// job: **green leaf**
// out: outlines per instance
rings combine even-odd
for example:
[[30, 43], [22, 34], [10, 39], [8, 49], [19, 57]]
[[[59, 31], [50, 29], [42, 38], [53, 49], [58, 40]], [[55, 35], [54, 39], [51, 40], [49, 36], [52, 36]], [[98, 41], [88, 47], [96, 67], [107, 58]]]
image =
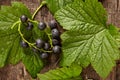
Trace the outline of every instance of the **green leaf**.
[[119, 28], [118, 28], [115, 26], [111, 24], [110, 24], [108, 28], [111, 35], [114, 36], [115, 39], [119, 39], [118, 38], [120, 39], [120, 35]]
[[119, 47], [120, 49], [120, 30], [119, 32], [120, 28], [118, 26], [118, 28], [115, 26], [111, 24], [110, 24], [108, 28], [111, 35], [118, 41]]
[[53, 14], [58, 10], [64, 6], [74, 1], [75, 0], [46, 0], [47, 4], [47, 5], [49, 9]]
[[[55, 18], [61, 23], [59, 24], [63, 25], [63, 28], [69, 30], [74, 29], [79, 30], [77, 29], [84, 30], [84, 26], [90, 26], [86, 28], [92, 29], [91, 28], [96, 32], [97, 32], [96, 29], [99, 25], [99, 28], [104, 27], [102, 26], [106, 27], [106, 23], [107, 19], [106, 16], [106, 12], [102, 5], [100, 5], [102, 4], [96, 1], [98, 0], [92, 0], [94, 1], [88, 0], [85, 1], [87, 2], [83, 2], [82, 0], [77, 0], [72, 4], [70, 4], [65, 7], [57, 12], [56, 11]], [[92, 25], [97, 25], [93, 27]]]
[[[76, 63], [84, 67], [91, 63], [91, 64], [96, 71], [101, 77], [105, 78], [109, 74], [112, 69], [113, 66], [115, 66], [115, 60], [119, 59], [119, 57], [118, 42], [116, 41], [115, 34], [117, 33], [112, 33], [112, 31], [108, 28], [111, 26], [107, 26], [106, 23], [107, 19], [106, 16], [106, 12], [101, 4], [96, 0], [87, 0], [84, 2], [81, 0], [76, 0], [74, 3], [70, 4], [63, 8], [58, 11], [55, 15], [55, 16], [58, 21], [63, 27], [63, 28], [69, 30], [65, 32], [64, 32], [61, 37], [62, 39], [62, 46], [63, 54], [61, 62], [61, 66], [69, 66], [73, 63]], [[111, 27], [114, 28], [114, 26]]]
[[22, 61], [23, 61], [24, 64], [29, 73], [30, 73], [32, 77], [36, 77], [37, 73], [40, 72], [41, 68], [42, 70], [43, 64], [40, 58], [37, 53], [32, 52], [34, 51], [28, 50], [27, 49], [28, 54], [25, 55]]
[[17, 30], [17, 26], [16, 25], [14, 29], [11, 29], [11, 27], [13, 24], [15, 22], [20, 19], [18, 18], [23, 14], [28, 15], [26, 16], [31, 17], [31, 15], [28, 9], [21, 3], [17, 2], [13, 2], [11, 7], [9, 6], [1, 6], [0, 13], [0, 67], [3, 67], [5, 64], [10, 63], [16, 64], [16, 63], [20, 61], [23, 56], [24, 56], [23, 51], [19, 43], [20, 43], [20, 37]]
[[[31, 75], [32, 77], [36, 77], [36, 74], [42, 69], [43, 65], [42, 61], [41, 60], [36, 53], [35, 53], [30, 49], [32, 48], [26, 48], [24, 49], [20, 46], [21, 38], [18, 31], [18, 25], [16, 25], [12, 30], [11, 28], [14, 23], [19, 20], [20, 16], [24, 14], [25, 15], [30, 19], [31, 19], [31, 15], [27, 7], [21, 3], [19, 2], [13, 2], [11, 6], [1, 6], [0, 15], [1, 15], [0, 18], [0, 67], [2, 67], [6, 64], [11, 64], [9, 63], [15, 64], [22, 60], [25, 65], [26, 68]], [[36, 40], [36, 35], [38, 39], [38, 37], [46, 39], [46, 35], [45, 34], [44, 36], [45, 32], [38, 31], [37, 28], [37, 24], [34, 24], [34, 29], [30, 31], [26, 30], [25, 24], [21, 24], [21, 31], [23, 34], [25, 39], [27, 39], [29, 41], [34, 42], [35, 40], [31, 38], [35, 38]], [[35, 37], [34, 35], [33, 33], [35, 33]], [[44, 34], [41, 34], [42, 33]]]
[[[50, 71], [43, 74], [38, 74], [38, 77], [40, 80], [81, 80], [80, 76], [79, 76], [82, 70], [83, 69], [79, 66], [77, 65], [73, 65], [69, 67], [58, 68], [54, 70], [50, 70]], [[77, 78], [76, 79], [76, 77], [77, 77]], [[73, 79], [71, 79], [71, 78], [72, 78]]]
[[20, 45], [20, 38], [15, 38], [17, 39], [13, 38], [16, 40], [13, 40], [12, 44], [13, 43], [10, 48], [8, 53], [6, 61], [8, 64], [13, 63], [11, 64], [16, 64], [17, 63], [23, 58], [24, 54], [22, 47]]

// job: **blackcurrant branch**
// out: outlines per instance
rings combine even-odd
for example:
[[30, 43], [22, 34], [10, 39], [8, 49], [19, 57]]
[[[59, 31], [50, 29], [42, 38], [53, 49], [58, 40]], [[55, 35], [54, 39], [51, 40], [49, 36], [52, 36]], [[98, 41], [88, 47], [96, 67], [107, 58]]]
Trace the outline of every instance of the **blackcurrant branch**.
[[38, 12], [41, 8], [43, 6], [46, 4], [46, 1], [42, 1], [42, 3], [40, 5], [33, 14], [32, 16], [32, 20], [34, 20], [35, 17]]
[[[17, 21], [12, 25], [11, 29], [13, 29], [18, 23], [18, 31], [23, 41], [27, 43], [29, 46], [41, 51], [49, 53], [53, 52], [51, 51], [47, 51], [43, 49], [40, 49], [35, 46], [34, 47], [35, 43], [31, 43], [27, 41], [24, 37], [24, 36], [21, 31], [20, 28], [21, 30], [21, 21], [19, 20]], [[51, 48], [52, 46], [52, 41], [50, 35], [52, 35], [46, 32], [48, 31], [45, 31], [48, 36], [48, 39], [49, 37]], [[38, 24], [38, 22], [30, 19], [27, 20], [30, 21], [30, 22]]]
[[[48, 33], [46, 29], [45, 28], [45, 33], [46, 33], [49, 39], [51, 47], [53, 47], [52, 43], [51, 34]], [[38, 24], [38, 21], [31, 20], [29, 19], [28, 21]], [[47, 28], [49, 28], [48, 26]]]
[[24, 37], [24, 36], [21, 31], [20, 28], [21, 30], [21, 23], [19, 23], [18, 27], [18, 31], [23, 41], [27, 43], [30, 47], [37, 49], [37, 50], [49, 53], [53, 52], [51, 51], [47, 51], [43, 49], [40, 49], [35, 46], [34, 47], [35, 43], [31, 43], [27, 41]]

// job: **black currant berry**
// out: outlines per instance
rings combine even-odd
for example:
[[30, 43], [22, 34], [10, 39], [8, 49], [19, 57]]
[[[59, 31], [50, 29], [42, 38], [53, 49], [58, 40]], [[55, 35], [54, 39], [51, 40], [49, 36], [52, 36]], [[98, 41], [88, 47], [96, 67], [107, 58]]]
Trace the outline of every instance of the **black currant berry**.
[[55, 39], [60, 37], [60, 33], [57, 28], [53, 29], [52, 30], [52, 37], [55, 38]]
[[57, 28], [57, 24], [55, 20], [51, 20], [48, 24], [51, 29]]
[[48, 57], [48, 53], [44, 53], [46, 52], [43, 53], [39, 56], [43, 59], [47, 58]]
[[28, 45], [25, 41], [21, 41], [20, 43], [22, 47], [27, 48], [28, 46]]
[[58, 45], [60, 45], [60, 41], [56, 40], [58, 39], [53, 39], [52, 42], [53, 46]]
[[22, 23], [27, 22], [28, 19], [26, 15], [22, 15], [20, 18], [21, 22], [24, 22]]
[[36, 47], [41, 48], [45, 47], [44, 46], [44, 41], [41, 39], [37, 39], [36, 42]]
[[27, 30], [32, 30], [33, 29], [33, 25], [30, 21], [29, 23], [28, 21]]
[[62, 53], [61, 52], [61, 47], [56, 45], [56, 46], [53, 47], [53, 53], [58, 54]]
[[41, 22], [38, 24], [38, 28], [41, 30], [43, 30], [47, 27], [46, 26], [45, 22]]
[[50, 48], [50, 44], [49, 43], [45, 43], [44, 45], [44, 49], [47, 50]]

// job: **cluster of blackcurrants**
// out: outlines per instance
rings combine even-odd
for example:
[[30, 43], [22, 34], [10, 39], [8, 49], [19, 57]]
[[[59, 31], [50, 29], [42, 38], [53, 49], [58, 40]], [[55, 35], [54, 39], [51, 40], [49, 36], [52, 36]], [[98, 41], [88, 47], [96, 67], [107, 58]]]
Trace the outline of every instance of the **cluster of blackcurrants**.
[[[48, 24], [49, 28], [50, 26], [51, 32], [51, 38], [52, 42], [51, 46], [49, 42], [46, 42], [39, 38], [40, 39], [36, 39], [35, 44], [35, 45], [37, 49], [33, 48], [33, 50], [34, 52], [39, 51], [40, 52], [40, 57], [43, 59], [47, 58], [49, 56], [49, 52], [48, 54], [47, 51], [53, 51], [51, 52], [55, 54], [60, 54], [61, 52], [61, 43], [60, 36], [60, 32], [57, 27], [57, 24], [55, 20], [51, 20]], [[29, 21], [28, 20], [27, 16], [23, 15], [20, 17], [21, 22], [23, 23], [27, 23], [27, 28], [28, 30], [32, 30], [33, 26], [33, 24]], [[40, 22], [38, 25], [38, 29], [43, 30], [47, 27], [46, 23], [44, 22]], [[25, 48], [30, 46], [28, 44], [28, 43], [23, 40], [21, 42], [21, 46]], [[41, 50], [39, 49], [43, 49], [44, 51], [40, 51]], [[43, 52], [45, 51], [46, 51], [47, 52]], [[39, 50], [37, 50], [38, 48]]]

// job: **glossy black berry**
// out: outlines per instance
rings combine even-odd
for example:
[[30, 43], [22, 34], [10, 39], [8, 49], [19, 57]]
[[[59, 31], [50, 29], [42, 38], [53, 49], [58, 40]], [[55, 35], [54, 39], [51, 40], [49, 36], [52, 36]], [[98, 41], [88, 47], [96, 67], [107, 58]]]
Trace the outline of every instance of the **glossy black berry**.
[[41, 48], [45, 47], [44, 46], [44, 41], [41, 39], [37, 39], [36, 42], [36, 47]]
[[27, 48], [28, 46], [28, 45], [25, 41], [21, 41], [20, 43], [22, 47]]
[[53, 29], [52, 30], [52, 37], [55, 38], [55, 39], [60, 37], [60, 33], [57, 28]]
[[39, 56], [43, 59], [47, 58], [48, 57], [48, 53], [44, 53], [46, 52], [43, 53]]
[[51, 29], [57, 28], [57, 24], [55, 20], [51, 20], [48, 24]]
[[61, 52], [61, 47], [56, 45], [56, 46], [53, 47], [53, 53], [58, 54], [62, 53]]
[[28, 29], [26, 30], [32, 30], [33, 28], [33, 24], [30, 22], [28, 22], [28, 24], [26, 28]]
[[50, 44], [49, 43], [45, 43], [44, 45], [44, 49], [47, 50], [50, 48]]
[[45, 22], [41, 22], [38, 24], [38, 28], [41, 30], [43, 30], [47, 27], [46, 26]]
[[22, 23], [27, 22], [28, 19], [26, 15], [22, 15], [20, 18], [21, 22], [24, 22]]
[[60, 45], [60, 41], [59, 41], [56, 39], [52, 39], [52, 42], [53, 46], [58, 45]]

